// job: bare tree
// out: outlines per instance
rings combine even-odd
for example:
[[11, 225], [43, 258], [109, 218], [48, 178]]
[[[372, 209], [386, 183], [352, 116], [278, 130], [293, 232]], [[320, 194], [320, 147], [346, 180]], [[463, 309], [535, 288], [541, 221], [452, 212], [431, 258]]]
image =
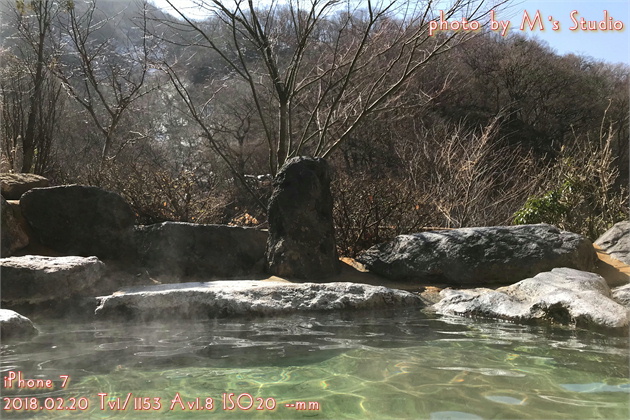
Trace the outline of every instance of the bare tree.
[[[266, 139], [270, 172], [274, 175], [288, 158], [302, 154], [327, 157], [349, 138], [357, 127], [373, 114], [397, 106], [396, 99], [411, 78], [438, 56], [474, 34], [466, 31], [445, 32], [429, 35], [428, 27], [442, 9], [444, 19], [482, 20], [491, 8], [505, 3], [480, 0], [457, 0], [450, 2], [405, 2], [396, 0], [357, 2], [338, 0], [323, 0], [272, 2], [267, 6], [257, 7], [254, 1], [235, 0], [232, 4], [216, 0], [196, 2], [207, 13], [210, 20], [202, 22], [192, 19], [172, 2], [166, 0], [182, 20], [177, 22], [161, 20], [174, 31], [164, 37], [170, 42], [189, 48], [206, 48], [216, 54], [228, 71], [228, 76], [240, 79], [245, 83]], [[208, 99], [197, 100], [189, 85], [179, 75], [177, 64], [163, 59], [161, 64], [184, 101], [193, 120], [199, 125], [208, 141], [228, 160], [216, 138], [212, 120], [207, 118]], [[432, 95], [419, 91], [415, 99], [422, 104], [431, 101]]]
[[[56, 63], [55, 71], [69, 94], [73, 98], [85, 109], [103, 137], [104, 141], [101, 153], [101, 162], [114, 157], [134, 138], [129, 138], [117, 145], [118, 149], [114, 150], [115, 141], [119, 136], [118, 132], [123, 115], [130, 111], [132, 104], [150, 91], [146, 83], [149, 68], [146, 59], [149, 47], [146, 32], [146, 15], [143, 15], [138, 32], [139, 43], [135, 43], [127, 37], [126, 44], [119, 39], [115, 41], [111, 34], [112, 28], [108, 27], [118, 16], [107, 17], [97, 9], [96, 2], [88, 2], [86, 9], [79, 9], [79, 5], [71, 4], [62, 18], [60, 25], [65, 35], [66, 43], [60, 47], [64, 50], [64, 55]], [[146, 3], [142, 11], [146, 14]]]
[[[34, 104], [30, 100], [34, 87], [32, 62], [27, 59], [14, 56], [8, 51], [0, 51], [0, 107], [1, 113], [0, 128], [2, 135], [2, 155], [12, 170], [20, 172], [33, 172], [39, 174], [44, 174], [50, 169], [55, 140], [58, 135], [61, 116], [63, 114], [65, 101], [61, 85], [52, 74], [47, 73], [40, 83], [39, 94], [40, 100]], [[32, 133], [28, 131], [30, 126], [29, 121], [33, 122]]]
[[15, 1], [12, 20], [17, 30], [7, 43], [8, 49], [1, 52], [3, 57], [2, 76], [0, 83], [2, 102], [2, 116], [3, 154], [11, 161], [11, 150], [15, 150], [21, 142], [23, 157], [21, 164], [17, 167], [17, 162], [10, 162], [16, 171], [43, 173], [47, 167], [60, 113], [63, 107], [60, 88], [48, 68], [55, 54], [54, 39], [59, 35], [54, 32], [54, 23], [56, 18], [63, 10], [65, 2], [58, 2], [50, 0], [40, 0], [28, 2]]

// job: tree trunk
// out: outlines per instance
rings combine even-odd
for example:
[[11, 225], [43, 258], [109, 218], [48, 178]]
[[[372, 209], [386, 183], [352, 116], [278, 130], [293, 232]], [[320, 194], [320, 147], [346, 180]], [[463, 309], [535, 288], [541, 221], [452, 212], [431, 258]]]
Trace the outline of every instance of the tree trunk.
[[280, 169], [286, 161], [288, 157], [289, 150], [288, 149], [289, 138], [288, 125], [288, 104], [286, 100], [281, 100], [279, 107], [279, 140], [277, 150], [277, 164], [276, 171], [279, 171]]
[[[37, 49], [37, 57], [36, 70], [34, 80], [34, 88], [29, 100], [29, 111], [26, 130], [23, 140], [23, 160], [21, 172], [26, 173], [32, 170], [35, 151], [35, 146], [36, 124], [38, 116], [38, 111], [41, 100], [41, 93], [43, 81], [44, 53], [44, 44], [49, 23], [45, 21], [47, 16], [42, 16], [40, 12], [39, 18], [39, 33]], [[48, 8], [48, 2], [43, 6]]]

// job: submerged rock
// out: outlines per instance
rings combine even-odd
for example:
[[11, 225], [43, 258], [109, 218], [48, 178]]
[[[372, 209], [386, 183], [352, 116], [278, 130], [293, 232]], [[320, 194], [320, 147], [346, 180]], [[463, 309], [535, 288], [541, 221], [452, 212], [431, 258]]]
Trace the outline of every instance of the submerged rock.
[[95, 257], [49, 257], [28, 255], [30, 256], [12, 257], [0, 259], [1, 285], [1, 296], [2, 302], [13, 304], [31, 304], [49, 301], [57, 301], [80, 295], [89, 295], [92, 291], [94, 285], [102, 278], [104, 271], [104, 264]]
[[590, 241], [581, 235], [559, 230], [553, 226], [540, 224], [536, 225], [482, 227], [427, 232], [400, 236], [387, 243], [376, 245], [360, 255], [357, 259], [373, 272], [393, 280], [415, 282], [427, 282], [458, 285], [509, 284], [558, 267], [568, 267], [583, 270], [592, 270], [596, 256]]
[[601, 249], [612, 257], [626, 264], [630, 264], [630, 221], [623, 221], [616, 224], [610, 229], [598, 238], [595, 243]]
[[36, 335], [38, 332], [31, 321], [31, 320], [14, 311], [5, 309], [0, 309], [0, 341], [8, 338], [25, 337]]
[[1, 207], [0, 221], [1, 225], [0, 229], [1, 243], [0, 257], [8, 257], [16, 251], [26, 247], [29, 243], [29, 238], [23, 227], [19, 222], [18, 218], [14, 213], [13, 207], [2, 197], [0, 197]]
[[252, 228], [217, 225], [205, 225], [177, 222], [166, 222], [158, 224], [136, 227], [136, 241], [140, 263], [151, 275], [196, 276], [221, 277], [263, 273], [265, 247], [268, 233]]
[[282, 277], [305, 279], [319, 279], [334, 276], [340, 272], [340, 265], [336, 249], [333, 220], [333, 202], [330, 189], [331, 171], [325, 160], [318, 158], [297, 157], [291, 159], [281, 168], [273, 182], [274, 190], [269, 203], [268, 217], [269, 223], [269, 236], [266, 253], [268, 273]]
[[419, 296], [408, 292], [377, 286], [353, 283], [295, 283], [242, 280], [244, 281], [219, 281], [213, 282], [169, 284], [124, 289], [109, 296], [99, 297], [99, 305], [95, 312], [98, 317], [119, 316], [128, 318], [153, 319], [202, 317], [206, 318], [223, 317], [233, 315], [254, 315], [287, 314], [308, 311], [323, 311], [357, 309], [381, 309], [395, 307], [423, 307], [423, 302]]
[[66, 186], [34, 189], [23, 195], [20, 201], [22, 213], [32, 228], [35, 236], [41, 243], [61, 253], [68, 255], [95, 256], [105, 259], [133, 259], [133, 228], [135, 216], [129, 205], [119, 195], [96, 187], [70, 185]]
[[19, 200], [22, 195], [28, 191], [34, 188], [48, 187], [50, 183], [48, 179], [39, 175], [28, 173], [2, 173], [0, 176], [1, 194], [8, 200]]
[[526, 279], [512, 285], [494, 290], [482, 288], [463, 290], [446, 289], [441, 292], [442, 300], [432, 307], [437, 313], [454, 315], [487, 317], [521, 322], [544, 321], [580, 327], [602, 327], [610, 329], [624, 329], [629, 327], [629, 310], [613, 300], [610, 290], [605, 280], [599, 275], [568, 268], [556, 268], [549, 272], [541, 273], [532, 278]]

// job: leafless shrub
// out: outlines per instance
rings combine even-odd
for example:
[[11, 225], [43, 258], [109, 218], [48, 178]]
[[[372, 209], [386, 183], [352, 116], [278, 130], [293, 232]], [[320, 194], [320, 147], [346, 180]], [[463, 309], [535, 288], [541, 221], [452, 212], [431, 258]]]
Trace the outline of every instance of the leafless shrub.
[[479, 131], [467, 129], [462, 125], [436, 124], [432, 129], [420, 129], [412, 136], [397, 139], [394, 150], [398, 157], [397, 170], [386, 174], [340, 172], [334, 185], [336, 234], [341, 254], [351, 256], [370, 246], [404, 233], [412, 233], [429, 227], [444, 228], [506, 224], [510, 222], [513, 214], [541, 181], [531, 155], [503, 144], [498, 134], [500, 117]]
[[334, 216], [337, 245], [341, 255], [352, 257], [373, 245], [390, 239], [400, 234], [413, 232], [424, 226], [431, 225], [433, 217], [429, 202], [426, 197], [421, 196], [422, 192], [411, 189], [405, 180], [393, 178], [377, 178], [367, 173], [351, 174], [340, 172], [334, 181], [332, 187], [334, 199]]
[[401, 161], [404, 162], [408, 182], [429, 197], [438, 217], [437, 226], [452, 228], [480, 225], [505, 224], [509, 221], [512, 213], [532, 191], [539, 182], [536, 166], [530, 154], [515, 148], [504, 145], [499, 135], [500, 118], [496, 118], [481, 130], [467, 129], [462, 125], [437, 124], [434, 128], [427, 130], [419, 130], [413, 140], [403, 139], [397, 148]]

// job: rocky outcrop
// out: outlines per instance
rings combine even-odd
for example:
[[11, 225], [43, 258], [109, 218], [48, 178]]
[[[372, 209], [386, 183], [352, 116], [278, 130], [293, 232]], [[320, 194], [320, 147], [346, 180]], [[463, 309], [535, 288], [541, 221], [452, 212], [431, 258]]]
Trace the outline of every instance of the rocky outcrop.
[[33, 188], [47, 187], [51, 184], [48, 179], [42, 176], [28, 173], [1, 173], [0, 175], [1, 195], [8, 200], [19, 200], [22, 195]]
[[165, 222], [160, 224], [136, 227], [136, 241], [140, 263], [150, 275], [164, 274], [178, 276], [230, 277], [251, 274], [261, 274], [264, 269], [264, 256], [267, 237], [267, 233], [253, 228], [238, 227], [219, 225], [202, 225], [173, 222]]
[[267, 263], [267, 271], [271, 274], [287, 278], [315, 279], [326, 278], [339, 273], [340, 267], [335, 243], [332, 211], [333, 199], [330, 191], [331, 171], [325, 160], [303, 157], [297, 157], [289, 160], [278, 173], [273, 183], [274, 190], [270, 200], [268, 213], [269, 227], [269, 236], [266, 253]]
[[0, 259], [1, 285], [1, 298], [3, 303], [13, 304], [35, 304], [50, 301], [56, 301], [93, 293], [93, 288], [102, 278], [104, 271], [104, 264], [95, 257], [49, 257], [28, 255], [30, 256], [14, 257]]
[[611, 298], [611, 292], [605, 280], [599, 275], [568, 268], [558, 268], [548, 272], [541, 273], [532, 278], [526, 279], [512, 285], [494, 290], [482, 288], [463, 290], [444, 289], [440, 293], [442, 300], [432, 307], [440, 314], [487, 317], [520, 322], [542, 321], [587, 328], [604, 328], [616, 330], [628, 329], [629, 323], [629, 310]]
[[622, 286], [617, 287], [612, 290], [612, 297], [615, 301], [629, 309], [630, 309], [630, 283]]
[[66, 255], [95, 256], [105, 259], [130, 259], [134, 258], [133, 231], [135, 215], [127, 203], [117, 194], [94, 187], [72, 185], [56, 187], [34, 189], [23, 195], [20, 201], [21, 212], [31, 227], [38, 241], [54, 250]]
[[32, 336], [37, 334], [38, 332], [30, 320], [14, 311], [5, 309], [0, 309], [0, 341], [5, 339], [14, 338], [19, 338]]
[[27, 246], [29, 242], [29, 239], [27, 234], [19, 222], [18, 219], [14, 213], [13, 208], [3, 197], [0, 197], [1, 205], [0, 224], [1, 222], [0, 230], [1, 242], [0, 257], [7, 257], [13, 254], [14, 252]]
[[372, 272], [397, 281], [420, 282], [456, 285], [509, 284], [558, 267], [568, 267], [587, 271], [594, 268], [595, 252], [590, 241], [580, 235], [559, 230], [552, 226], [544, 224], [534, 225], [484, 227], [425, 232], [411, 235], [400, 235], [390, 242], [374, 246], [357, 258], [362, 263]]
[[423, 307], [423, 302], [419, 296], [408, 292], [383, 287], [352, 283], [327, 283], [323, 284], [307, 283], [296, 284], [285, 282], [245, 281], [219, 281], [215, 282], [168, 284], [124, 289], [109, 296], [99, 297], [100, 304], [96, 310], [97, 317], [119, 317], [139, 319], [170, 319], [174, 317], [191, 318], [210, 318], [240, 315], [256, 315], [289, 314], [300, 312], [344, 310], [350, 309], [359, 310], [364, 309], [368, 310], [398, 307]]
[[596, 240], [595, 243], [601, 249], [612, 257], [626, 264], [630, 265], [630, 221], [623, 221], [616, 224]]

